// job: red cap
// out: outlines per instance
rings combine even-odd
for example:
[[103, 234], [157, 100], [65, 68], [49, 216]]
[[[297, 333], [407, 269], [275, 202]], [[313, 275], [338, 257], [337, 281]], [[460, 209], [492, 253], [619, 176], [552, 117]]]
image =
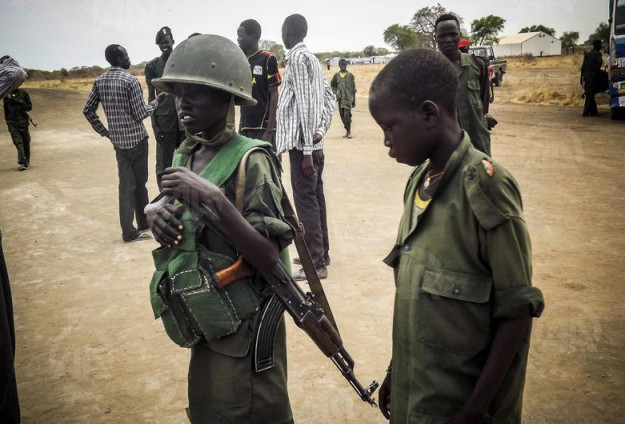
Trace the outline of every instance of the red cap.
[[460, 39], [459, 42], [458, 48], [464, 48], [469, 46], [470, 45], [470, 41], [467, 39]]

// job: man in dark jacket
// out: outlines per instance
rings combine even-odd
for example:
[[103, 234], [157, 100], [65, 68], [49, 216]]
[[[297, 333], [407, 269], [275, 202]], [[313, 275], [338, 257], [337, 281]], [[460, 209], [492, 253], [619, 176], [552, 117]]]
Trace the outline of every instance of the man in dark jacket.
[[28, 111], [32, 110], [32, 103], [28, 94], [24, 89], [15, 89], [4, 98], [4, 113], [6, 122], [13, 142], [17, 150], [18, 158], [19, 170], [22, 171], [29, 169], [30, 159], [30, 144], [31, 138], [29, 132], [29, 118]]
[[584, 88], [584, 93], [585, 101], [582, 116], [597, 116], [597, 106], [595, 98], [595, 93], [597, 92], [599, 83], [599, 76], [602, 64], [602, 56], [601, 52], [602, 42], [596, 39], [593, 43], [593, 50], [585, 54], [581, 69], [580, 82]]
[[[185, 138], [184, 130], [179, 121], [173, 97], [166, 97], [158, 106], [151, 117], [153, 130], [156, 141], [156, 176], [159, 189], [161, 188], [161, 178], [166, 168], [171, 166], [173, 155], [175, 150]], [[165, 26], [160, 29], [156, 35], [155, 40], [162, 54], [146, 64], [144, 72], [148, 91], [148, 102], [153, 101], [158, 93], [152, 84], [152, 79], [161, 77], [167, 60], [173, 49], [174, 41], [170, 28]]]

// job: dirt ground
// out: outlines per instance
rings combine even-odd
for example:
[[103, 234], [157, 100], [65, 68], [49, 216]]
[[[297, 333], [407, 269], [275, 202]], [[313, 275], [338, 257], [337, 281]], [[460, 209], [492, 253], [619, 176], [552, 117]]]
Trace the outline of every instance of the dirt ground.
[[[122, 244], [117, 212], [117, 178], [114, 154], [109, 142], [94, 133], [80, 113], [88, 92], [79, 90], [30, 89], [38, 128], [32, 128], [32, 169], [18, 173], [14, 148], [6, 131], [0, 132], [0, 198], [6, 203], [0, 210], [0, 222], [13, 293], [17, 339], [16, 366], [23, 423], [185, 423], [187, 351], [169, 342], [160, 322], [153, 319], [147, 292], [152, 270], [150, 251], [157, 246], [153, 241]], [[527, 75], [507, 76], [491, 111], [501, 122], [492, 133], [493, 157], [513, 172], [520, 185], [533, 242], [534, 284], [542, 289], [546, 300], [545, 314], [535, 322], [524, 400], [524, 423], [622, 423], [625, 416], [625, 310], [619, 297], [625, 280], [625, 201], [622, 159], [625, 155], [624, 122], [611, 122], [604, 103], [597, 118], [581, 118], [581, 108], [517, 104], [506, 88], [537, 73], [527, 70]], [[366, 91], [361, 89], [353, 125], [354, 139], [344, 140], [338, 114], [327, 137], [325, 182], [328, 205], [332, 263], [325, 287], [347, 349], [356, 361], [356, 375], [363, 384], [382, 379], [390, 357], [393, 286], [391, 271], [381, 261], [392, 245], [402, 206], [402, 193], [410, 169], [391, 160], [382, 144], [381, 133], [368, 113]], [[289, 385], [296, 422], [304, 424], [331, 423], [385, 423], [380, 413], [360, 401], [329, 360], [288, 319]], [[153, 174], [154, 148], [151, 144], [149, 195], [158, 194]]]

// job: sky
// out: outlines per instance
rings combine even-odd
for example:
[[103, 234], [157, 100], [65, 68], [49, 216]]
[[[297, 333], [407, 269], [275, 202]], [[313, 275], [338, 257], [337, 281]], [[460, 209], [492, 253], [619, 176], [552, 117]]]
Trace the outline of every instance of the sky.
[[491, 15], [503, 17], [507, 22], [500, 36], [516, 33], [523, 27], [540, 24], [556, 29], [556, 38], [566, 31], [579, 31], [581, 43], [603, 22], [607, 21], [608, 0], [362, 0], [268, 0], [142, 0], [0, 0], [0, 56], [7, 54], [15, 58], [23, 67], [46, 70], [98, 65], [105, 67], [104, 50], [108, 44], [121, 44], [126, 48], [133, 63], [139, 63], [161, 55], [153, 39], [161, 26], [171, 27], [176, 42], [180, 42], [194, 32], [218, 34], [236, 41], [236, 31], [241, 21], [254, 17], [261, 25], [263, 30], [262, 39], [281, 43], [281, 26], [288, 14], [299, 13], [307, 18], [309, 29], [305, 42], [312, 52], [343, 51], [358, 51], [369, 45], [388, 48], [383, 39], [384, 30], [394, 24], [409, 24], [415, 12], [421, 8], [440, 4], [464, 19], [464, 27], [469, 31], [472, 20]]

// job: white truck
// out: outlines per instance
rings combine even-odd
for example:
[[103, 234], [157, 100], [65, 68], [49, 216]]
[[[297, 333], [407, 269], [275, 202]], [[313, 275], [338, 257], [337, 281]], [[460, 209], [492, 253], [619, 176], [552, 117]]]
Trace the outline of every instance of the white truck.
[[503, 81], [503, 77], [506, 72], [506, 67], [507, 63], [506, 60], [499, 60], [495, 58], [494, 52], [491, 46], [470, 46], [469, 49], [469, 53], [479, 56], [487, 60], [492, 70], [492, 74], [491, 78], [494, 86], [500, 86], [502, 81]]

